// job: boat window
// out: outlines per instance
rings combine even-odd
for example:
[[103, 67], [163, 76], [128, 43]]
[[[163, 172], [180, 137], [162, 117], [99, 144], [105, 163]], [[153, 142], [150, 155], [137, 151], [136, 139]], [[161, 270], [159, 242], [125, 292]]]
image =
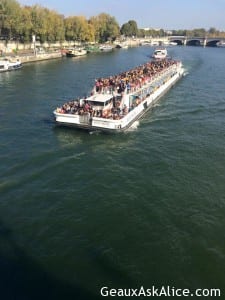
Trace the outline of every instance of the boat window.
[[88, 101], [90, 105], [91, 104], [93, 106], [102, 106], [103, 107], [104, 106], [104, 102], [96, 101]]
[[105, 105], [103, 106], [106, 106], [112, 102], [112, 98], [110, 99], [106, 101], [105, 100]]
[[136, 95], [130, 95], [129, 98], [131, 104], [136, 97]]
[[141, 99], [142, 98], [138, 95], [140, 93], [138, 93], [134, 95], [131, 95], [129, 98], [129, 104], [131, 108], [134, 108], [136, 105], [137, 107], [137, 105]]

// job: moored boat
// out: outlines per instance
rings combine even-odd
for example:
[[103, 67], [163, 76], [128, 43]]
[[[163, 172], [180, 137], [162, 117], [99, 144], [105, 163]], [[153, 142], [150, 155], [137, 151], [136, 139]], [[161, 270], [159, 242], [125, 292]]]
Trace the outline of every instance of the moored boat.
[[218, 47], [225, 48], [225, 41], [219, 41], [221, 42], [217, 42], [216, 46]]
[[87, 50], [86, 50], [82, 48], [71, 48], [73, 49], [68, 49], [66, 53], [67, 58], [68, 57], [71, 57], [82, 56], [87, 54]]
[[103, 45], [99, 47], [100, 51], [106, 52], [114, 50], [112, 49], [114, 48], [110, 45]]
[[151, 56], [155, 59], [165, 59], [167, 56], [167, 49], [165, 48], [159, 47], [161, 48], [156, 48], [154, 51], [153, 55]]
[[164, 94], [182, 77], [184, 70], [181, 62], [169, 59], [156, 61], [150, 61], [143, 65], [118, 75], [107, 78], [100, 78], [95, 81], [95, 85], [90, 96], [82, 99], [74, 99], [57, 108], [53, 113], [57, 124], [65, 126], [72, 126], [93, 131], [97, 130], [109, 132], [118, 132], [127, 130], [136, 121], [144, 115], [160, 97]]
[[22, 64], [19, 58], [7, 57], [0, 59], [0, 72], [4, 72], [9, 71], [20, 69], [22, 66]]
[[120, 43], [116, 45], [116, 48], [121, 49], [119, 48], [124, 49], [128, 49], [128, 44], [126, 43]]
[[89, 45], [85, 47], [85, 49], [87, 52], [88, 53], [95, 53], [100, 52], [99, 46], [97, 45]]
[[170, 41], [169, 44], [171, 46], [176, 46], [177, 44], [177, 42]]

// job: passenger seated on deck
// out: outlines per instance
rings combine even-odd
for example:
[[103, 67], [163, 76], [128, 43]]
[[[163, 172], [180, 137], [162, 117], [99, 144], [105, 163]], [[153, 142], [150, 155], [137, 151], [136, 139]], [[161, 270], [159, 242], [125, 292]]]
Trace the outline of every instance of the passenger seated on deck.
[[120, 107], [117, 107], [117, 114], [120, 115], [121, 111]]
[[97, 92], [99, 92], [100, 88], [100, 82], [97, 80], [95, 80], [96, 93]]
[[141, 100], [137, 95], [135, 102], [136, 106], [138, 106], [140, 104]]
[[84, 110], [87, 111], [89, 111], [90, 107], [87, 101], [84, 106]]
[[124, 105], [123, 109], [123, 113], [125, 116], [128, 112], [128, 107], [125, 105]]

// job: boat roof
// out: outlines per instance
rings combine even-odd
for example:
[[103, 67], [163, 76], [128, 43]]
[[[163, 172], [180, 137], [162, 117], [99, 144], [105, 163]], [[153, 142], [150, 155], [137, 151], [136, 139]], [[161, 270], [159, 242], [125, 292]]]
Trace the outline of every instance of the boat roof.
[[158, 48], [154, 50], [156, 51], [154, 52], [164, 52], [168, 51], [164, 48]]
[[91, 101], [101, 102], [103, 103], [107, 101], [108, 100], [112, 99], [113, 95], [112, 97], [112, 94], [96, 94], [94, 95], [93, 95], [87, 98], [86, 100]]

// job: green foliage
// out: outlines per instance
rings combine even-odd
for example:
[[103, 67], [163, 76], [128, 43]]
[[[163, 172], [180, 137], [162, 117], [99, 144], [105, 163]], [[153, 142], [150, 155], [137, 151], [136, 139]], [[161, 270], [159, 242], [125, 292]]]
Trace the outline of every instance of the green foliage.
[[22, 9], [21, 16], [21, 22], [23, 25], [20, 29], [18, 33], [19, 33], [23, 40], [23, 41], [27, 42], [31, 40], [30, 39], [32, 28], [32, 23], [31, 12], [29, 7], [24, 7], [24, 9]]
[[[114, 16], [104, 13], [92, 17], [88, 20], [83, 16], [73, 16], [65, 18], [54, 10], [50, 10], [39, 5], [27, 6], [22, 6], [15, 0], [0, 0], [0, 35], [7, 36], [8, 39], [19, 39], [25, 42], [31, 41], [33, 33], [42, 42], [47, 41], [52, 42], [57, 41], [70, 40], [82, 42], [100, 42], [113, 41], [121, 34], [130, 37], [136, 36], [141, 37], [150, 36], [148, 37], [164, 36], [166, 32], [162, 29], [158, 30], [151, 29], [147, 30], [139, 29], [135, 20], [130, 20], [120, 27]], [[225, 32], [221, 32], [212, 27], [207, 32], [204, 28], [200, 28], [191, 30], [173, 30], [172, 35], [183, 35], [197, 37], [204, 36], [225, 38]]]
[[98, 15], [98, 16], [90, 18], [90, 24], [93, 26], [94, 30], [95, 41], [98, 42], [104, 42], [116, 39], [119, 35], [119, 30], [120, 32], [119, 26], [115, 18], [107, 14], [103, 13], [102, 13]]
[[167, 35], [165, 31], [162, 29], [151, 29], [147, 30], [139, 29], [138, 34], [139, 37], [147, 37], [152, 38], [159, 37], [163, 37]]
[[0, 8], [1, 10], [1, 33], [7, 34], [10, 39], [13, 35], [17, 34], [20, 29], [22, 25], [21, 20], [21, 10], [20, 6], [18, 2], [14, 0], [1, 0]]
[[22, 7], [16, 0], [0, 0], [0, 34], [6, 35], [9, 39], [12, 37], [19, 38], [23, 41], [31, 41], [32, 36], [34, 33], [39, 41], [43, 42], [48, 41], [50, 42], [68, 40], [83, 42], [103, 42], [116, 39], [120, 33], [120, 28], [115, 18], [107, 14], [103, 13], [91, 18], [88, 20], [82, 16], [74, 16], [66, 18], [56, 12], [43, 7], [39, 5], [27, 6]]
[[138, 29], [136, 21], [132, 20], [128, 21], [127, 23], [123, 24], [120, 31], [122, 35], [124, 35], [128, 37], [137, 36], [139, 32]]
[[217, 37], [224, 38], [225, 36], [225, 32], [221, 31], [218, 31], [216, 28], [212, 27], [208, 30], [208, 31], [203, 28], [198, 28], [190, 30], [174, 30], [172, 31], [172, 35], [182, 36], [197, 37], [206, 37], [204, 36], [211, 37]]
[[72, 40], [82, 42], [89, 42], [93, 41], [93, 30], [88, 22], [85, 17], [81, 16], [73, 16], [75, 17], [70, 17], [66, 18], [64, 22], [65, 30], [65, 34], [66, 40]]

